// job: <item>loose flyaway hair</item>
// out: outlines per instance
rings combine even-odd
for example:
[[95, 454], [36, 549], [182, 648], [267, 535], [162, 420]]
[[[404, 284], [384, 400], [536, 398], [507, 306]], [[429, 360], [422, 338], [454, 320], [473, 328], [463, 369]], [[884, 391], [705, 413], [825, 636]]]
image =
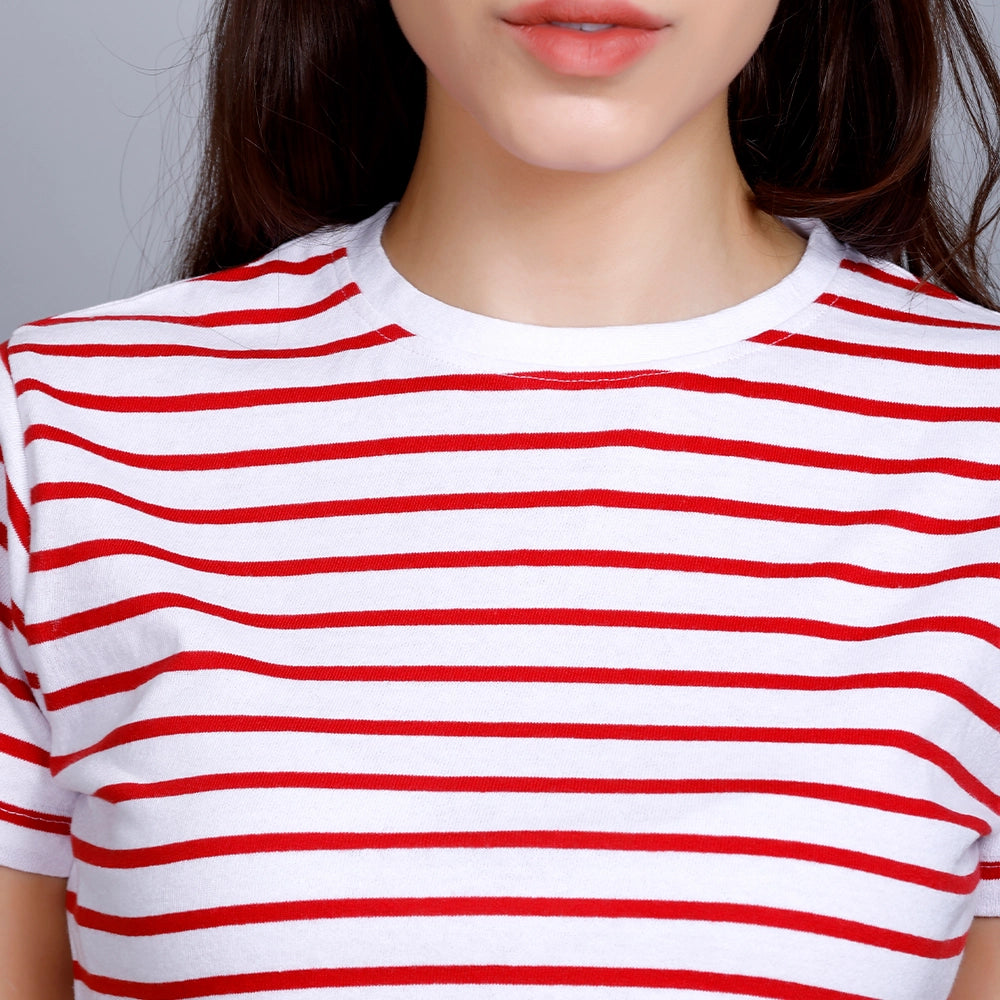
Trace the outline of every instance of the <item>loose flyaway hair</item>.
[[[738, 161], [759, 208], [771, 215], [820, 217], [839, 239], [866, 255], [894, 262], [974, 303], [997, 309], [1000, 303], [989, 269], [984, 237], [1000, 210], [988, 208], [1000, 176], [1000, 79], [995, 58], [969, 0], [781, 0], [769, 32], [729, 90], [730, 128]], [[195, 276], [246, 263], [287, 241], [325, 225], [355, 223], [402, 196], [416, 161], [425, 112], [427, 71], [399, 28], [388, 0], [217, 0], [205, 35], [209, 64], [202, 132], [202, 164], [177, 264], [177, 277]], [[977, 156], [971, 199], [957, 200], [946, 175], [939, 127], [946, 100], [954, 100]]]

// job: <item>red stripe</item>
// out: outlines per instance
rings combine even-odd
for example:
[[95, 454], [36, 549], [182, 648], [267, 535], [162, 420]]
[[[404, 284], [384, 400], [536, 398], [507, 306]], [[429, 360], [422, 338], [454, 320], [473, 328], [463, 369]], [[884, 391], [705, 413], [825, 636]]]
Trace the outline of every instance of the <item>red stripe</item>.
[[820, 935], [921, 957], [941, 959], [960, 955], [966, 937], [942, 941], [833, 916], [790, 909], [749, 904], [648, 899], [512, 897], [369, 897], [322, 900], [307, 900], [222, 907], [144, 917], [116, 917], [78, 906], [74, 895], [68, 901], [68, 908], [81, 926], [120, 935], [147, 936], [213, 928], [295, 920], [305, 920], [459, 916], [535, 916], [561, 918], [686, 920], [755, 925]]
[[[30, 704], [36, 704], [30, 686], [24, 681], [10, 676], [0, 669], [0, 686], [4, 687], [11, 695], [17, 699]], [[10, 628], [9, 609], [4, 608], [6, 614], [0, 616], [7, 619], [2, 623]]]
[[278, 324], [291, 322], [314, 317], [330, 310], [359, 294], [360, 290], [354, 282], [319, 301], [295, 307], [225, 311], [197, 315], [164, 315], [150, 314], [71, 316], [54, 317], [27, 324], [32, 327], [45, 327], [68, 324], [102, 322], [146, 322], [181, 325], [202, 328]]
[[967, 894], [975, 888], [980, 876], [977, 870], [963, 877], [860, 852], [819, 845], [763, 838], [677, 834], [623, 833], [595, 831], [511, 831], [505, 830], [402, 833], [330, 833], [245, 835], [213, 838], [127, 850], [107, 850], [74, 838], [74, 856], [78, 861], [98, 867], [121, 869], [155, 866], [212, 857], [262, 853], [345, 850], [505, 849], [537, 849], [699, 853], [780, 858], [798, 860], [861, 871], [954, 894]]
[[300, 261], [274, 260], [235, 267], [197, 278], [193, 281], [223, 282], [240, 282], [271, 274], [296, 275], [309, 275], [317, 272], [330, 264], [347, 256], [347, 251], [344, 247]]
[[[967, 770], [953, 755], [923, 737], [904, 731], [861, 728], [728, 727], [535, 722], [387, 720], [211, 715], [150, 718], [117, 727], [96, 743], [75, 752], [50, 758], [53, 775], [84, 759], [115, 747], [171, 736], [228, 733], [309, 733], [313, 734], [461, 738], [618, 740], [630, 741], [768, 743], [799, 745], [878, 747], [893, 748], [923, 760], [945, 772], [972, 797], [1000, 813], [1000, 796]], [[626, 782], [622, 779], [569, 779], [535, 776], [511, 780], [528, 782], [532, 791], [553, 791], [567, 781], [604, 782], [608, 790], [643, 787], [643, 782]], [[440, 781], [437, 776], [391, 775], [407, 789], [415, 782]], [[194, 781], [193, 789], [203, 790], [204, 776], [167, 783], [168, 787], [188, 788], [179, 782]], [[450, 780], [503, 783], [509, 779], [490, 776]], [[337, 775], [337, 782], [354, 778]], [[219, 780], [231, 780], [223, 774]]]
[[967, 329], [1000, 330], [1000, 325], [993, 323], [972, 322], [968, 320], [948, 319], [889, 308], [835, 294], [825, 293], [816, 300], [817, 304], [825, 305], [867, 317], [908, 324], [955, 329]]
[[[75, 753], [51, 757], [53, 771], [58, 771], [88, 756], [115, 747], [167, 736], [230, 733], [311, 733], [315, 734], [457, 738], [552, 739], [676, 742], [732, 742], [896, 748], [942, 766], [954, 762], [954, 758], [931, 741], [907, 731], [871, 728], [668, 725], [605, 723], [452, 720], [338, 719], [315, 717], [225, 715], [161, 716], [123, 724], [94, 744]], [[549, 778], [530, 778], [544, 784]], [[607, 779], [616, 784], [620, 779]]]
[[0, 754], [45, 767], [50, 765], [50, 757], [47, 751], [30, 743], [5, 734], [0, 734]]
[[980, 563], [921, 573], [890, 572], [842, 563], [783, 563], [679, 554], [601, 550], [487, 550], [367, 554], [358, 556], [335, 556], [282, 560], [233, 561], [199, 558], [131, 539], [98, 539], [31, 553], [31, 572], [45, 572], [97, 559], [126, 555], [145, 557], [201, 572], [239, 577], [267, 578], [336, 573], [375, 572], [445, 568], [529, 567], [591, 567], [725, 575], [765, 579], [834, 579], [863, 586], [898, 589], [924, 587], [956, 579], [1000, 578], [1000, 563]]
[[51, 356], [96, 358], [111, 357], [134, 358], [189, 357], [204, 357], [241, 360], [271, 360], [326, 357], [345, 352], [379, 346], [413, 335], [401, 327], [391, 324], [372, 332], [328, 343], [303, 347], [267, 349], [225, 349], [175, 343], [110, 343], [58, 344], [20, 343], [11, 348], [11, 353], [28, 353]]
[[[12, 602], [10, 609], [10, 627], [24, 636], [25, 632], [25, 624], [22, 610], [17, 604]], [[31, 683], [30, 676], [26, 675], [26, 679]]]
[[885, 284], [919, 292], [929, 296], [956, 301], [960, 300], [958, 296], [929, 282], [919, 280], [915, 278], [908, 278], [889, 273], [868, 263], [850, 260], [845, 258], [840, 265], [843, 269], [865, 275]]
[[968, 369], [1000, 369], [1000, 355], [974, 354], [924, 350], [896, 347], [870, 345], [775, 331], [769, 331], [752, 339], [759, 343], [839, 355], [895, 361], [905, 363]]
[[20, 542], [22, 547], [26, 551], [30, 551], [30, 522], [28, 512], [13, 488], [9, 478], [5, 477], [6, 483], [6, 497], [8, 517], [12, 527]]
[[58, 427], [34, 423], [25, 434], [26, 444], [44, 440], [65, 444], [129, 466], [172, 471], [198, 471], [417, 454], [474, 452], [619, 448], [639, 448], [654, 451], [716, 456], [882, 475], [936, 473], [987, 481], [1000, 481], [1000, 465], [950, 458], [893, 459], [833, 453], [756, 442], [625, 429], [608, 431], [580, 432], [423, 435], [230, 452], [190, 454], [144, 454], [119, 450], [89, 440]]
[[[257, 853], [260, 848], [284, 851], [300, 850], [539, 849], [645, 852], [672, 852], [779, 858], [797, 860], [860, 871], [953, 894], [966, 894], [974, 890], [980, 878], [978, 870], [961, 876], [866, 853], [822, 845], [776, 839], [682, 834], [624, 833], [593, 831], [506, 830], [403, 833], [268, 834], [263, 845], [258, 835], [226, 837], [126, 851], [108, 851], [75, 839], [74, 854], [78, 861], [100, 865], [109, 855], [114, 867], [140, 867], [133, 862], [138, 853], [148, 863], [154, 858], [162, 860], [164, 852], [173, 852], [170, 861], [191, 860], [191, 850], [200, 851], [198, 857]], [[205, 855], [204, 850], [215, 850], [215, 855]]]
[[410, 985], [479, 984], [543, 986], [595, 986], [661, 989], [688, 989], [740, 994], [772, 1000], [875, 1000], [866, 996], [769, 978], [692, 970], [553, 966], [450, 965], [355, 967], [248, 973], [160, 983], [126, 981], [92, 974], [75, 961], [74, 976], [94, 992], [140, 1000], [180, 1000], [269, 991]]
[[981, 862], [980, 865], [981, 878], [985, 880], [1000, 880], [1000, 862]]
[[[250, 854], [375, 849], [530, 847], [624, 850], [664, 849], [661, 838], [681, 835], [655, 834], [622, 834], [600, 831], [463, 831], [380, 833], [289, 833], [226, 835], [131, 849], [108, 849], [74, 838], [73, 853], [79, 862], [110, 869], [145, 868], [216, 857]], [[415, 779], [406, 789], [400, 789], [398, 776], [379, 774], [328, 775], [255, 772], [251, 775], [215, 775], [142, 785], [137, 783], [106, 786], [95, 797], [114, 803], [225, 789], [306, 788], [478, 793], [537, 792], [528, 779], [466, 779], [425, 777], [419, 788]], [[982, 818], [950, 810], [934, 802], [869, 789], [808, 782], [755, 779], [674, 779], [657, 781], [655, 789], [638, 790], [635, 794], [720, 795], [744, 795], [807, 798], [952, 824], [986, 837], [992, 829]], [[563, 779], [562, 794], [608, 794], [608, 779]], [[724, 837], [724, 843], [737, 843], [732, 837]]]
[[[137, 413], [204, 412], [278, 405], [309, 404], [428, 392], [507, 392], [525, 390], [594, 390], [621, 389], [620, 382], [607, 373], [534, 373], [512, 375], [474, 374], [439, 375], [331, 385], [288, 387], [166, 396], [112, 396], [59, 389], [34, 378], [16, 382], [16, 393], [38, 392], [69, 405], [106, 412]], [[1000, 422], [1000, 407], [972, 406], [957, 407], [865, 398], [799, 386], [681, 372], [635, 373], [634, 387], [659, 387], [698, 393], [733, 395], [745, 398], [783, 402], [874, 417], [933, 422], [966, 421]]]
[[846, 642], [865, 641], [902, 635], [935, 632], [968, 635], [1000, 648], [1000, 627], [983, 620], [962, 616], [929, 616], [870, 626], [851, 625], [808, 619], [777, 617], [697, 614], [589, 608], [445, 608], [382, 609], [285, 614], [272, 614], [228, 608], [183, 594], [164, 592], [139, 595], [51, 620], [24, 624], [21, 630], [30, 644], [37, 645], [123, 622], [155, 611], [183, 609], [255, 628], [285, 630], [344, 628], [451, 626], [547, 625], [604, 628], [646, 628], [743, 633], [803, 635]]
[[499, 684], [522, 683], [596, 684], [822, 692], [833, 691], [906, 689], [935, 692], [951, 699], [1000, 732], [1000, 707], [954, 678], [925, 672], [901, 671], [831, 676], [629, 668], [489, 665], [475, 666], [417, 665], [295, 666], [272, 663], [224, 652], [208, 651], [185, 651], [146, 666], [92, 679], [44, 694], [46, 709], [55, 711], [96, 699], [131, 691], [170, 672], [235, 671], [291, 681], [354, 683], [482, 683]]
[[68, 817], [38, 812], [26, 809], [4, 802], [0, 802], [0, 821], [25, 828], [63, 836], [69, 836], [71, 819]]
[[[679, 795], [772, 795], [815, 799], [953, 824], [986, 836], [993, 828], [979, 817], [947, 809], [934, 802], [867, 789], [808, 782], [759, 779], [650, 779], [548, 778], [533, 776], [458, 776], [304, 772], [255, 772], [204, 775], [153, 782], [123, 782], [100, 787], [93, 796], [113, 804], [171, 798], [222, 791], [311, 789], [328, 791], [351, 790], [444, 794]], [[342, 849], [336, 844], [311, 840], [312, 834], [213, 838], [128, 851], [105, 851], [87, 844], [91, 852], [79, 859], [103, 867], [143, 867], [235, 853]]]
[[959, 535], [1000, 528], [1000, 516], [971, 519], [947, 519], [894, 510], [839, 511], [754, 503], [720, 498], [641, 493], [610, 490], [583, 490], [447, 494], [369, 498], [229, 509], [184, 509], [168, 507], [139, 500], [95, 483], [41, 483], [32, 490], [32, 503], [76, 499], [99, 499], [173, 522], [199, 524], [252, 524], [331, 517], [455, 510], [498, 510], [588, 506], [612, 508], [659, 510], [827, 526], [884, 525], [915, 532], [938, 535]]
[[[868, 789], [810, 782], [757, 779], [609, 779], [509, 777], [471, 777], [369, 774], [333, 774], [310, 772], [256, 772], [201, 776], [146, 783], [120, 783], [101, 787], [93, 796], [112, 803], [239, 789], [351, 789], [411, 792], [493, 794], [501, 793], [620, 794], [664, 795], [723, 794], [775, 795], [809, 798], [954, 824], [987, 837], [993, 828], [980, 817], [947, 809], [934, 802]], [[140, 867], [235, 853], [340, 849], [338, 845], [312, 839], [326, 834], [301, 834], [293, 835], [249, 835], [245, 838], [213, 838], [129, 851], [108, 851], [85, 844], [93, 852], [79, 858], [102, 867]]]

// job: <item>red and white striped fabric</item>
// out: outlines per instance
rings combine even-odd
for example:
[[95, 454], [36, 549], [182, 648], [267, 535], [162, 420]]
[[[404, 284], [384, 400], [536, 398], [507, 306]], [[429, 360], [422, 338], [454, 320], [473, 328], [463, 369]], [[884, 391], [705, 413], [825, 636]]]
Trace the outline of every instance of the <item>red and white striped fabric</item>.
[[652, 326], [572, 330], [525, 326], [465, 312], [425, 296], [394, 272], [378, 241], [391, 204], [367, 220], [291, 242], [255, 265], [21, 328], [5, 346], [0, 431], [7, 476], [0, 744], [0, 864], [67, 877], [78, 997], [465, 1000], [945, 999], [974, 913], [1000, 916], [1000, 317], [842, 246], [815, 220], [786, 220], [810, 238], [803, 262], [774, 289], [716, 315]]

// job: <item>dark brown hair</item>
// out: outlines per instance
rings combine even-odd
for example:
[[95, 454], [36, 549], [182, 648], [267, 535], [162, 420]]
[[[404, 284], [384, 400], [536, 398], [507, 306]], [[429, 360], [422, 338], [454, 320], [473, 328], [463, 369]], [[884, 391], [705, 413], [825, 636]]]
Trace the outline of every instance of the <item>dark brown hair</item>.
[[[773, 215], [820, 217], [843, 242], [872, 257], [889, 260], [980, 305], [998, 308], [981, 242], [1000, 210], [987, 214], [987, 203], [1000, 178], [1000, 74], [969, 0], [781, 0], [773, 22], [757, 52], [729, 88], [730, 126], [738, 161], [760, 209]], [[218, 0], [208, 34], [210, 53], [202, 167], [179, 263], [178, 276], [192, 276], [244, 263], [320, 226], [357, 222], [403, 195], [417, 156], [425, 110], [427, 72], [404, 37], [387, 0]], [[936, 129], [948, 82], [952, 82], [985, 157], [982, 179], [964, 216], [952, 199], [939, 161]]]

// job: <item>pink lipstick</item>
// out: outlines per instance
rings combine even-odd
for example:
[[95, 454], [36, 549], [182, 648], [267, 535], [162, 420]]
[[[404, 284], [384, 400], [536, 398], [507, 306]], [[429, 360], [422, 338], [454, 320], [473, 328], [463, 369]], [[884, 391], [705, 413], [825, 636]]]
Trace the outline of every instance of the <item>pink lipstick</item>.
[[558, 73], [571, 76], [604, 77], [613, 76], [636, 62], [655, 47], [668, 23], [623, 0], [535, 0], [513, 10], [502, 19], [520, 44], [537, 59]]

